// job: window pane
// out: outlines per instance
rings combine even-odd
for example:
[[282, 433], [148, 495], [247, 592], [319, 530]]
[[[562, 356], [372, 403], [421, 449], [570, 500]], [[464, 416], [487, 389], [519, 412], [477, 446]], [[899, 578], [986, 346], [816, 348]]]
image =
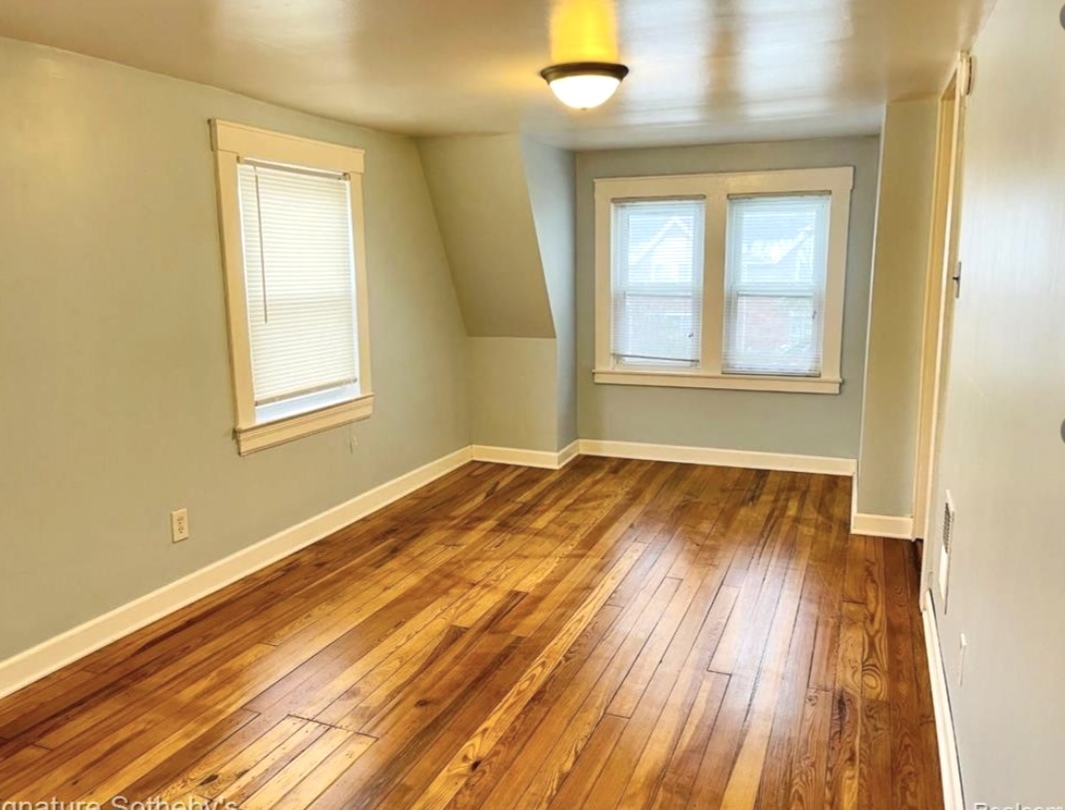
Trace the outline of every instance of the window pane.
[[821, 369], [822, 339], [822, 313], [827, 267], [828, 220], [830, 195], [811, 195], [738, 198], [730, 199], [726, 251], [726, 296], [723, 370], [727, 373], [819, 376]]
[[257, 406], [355, 384], [357, 377], [354, 270], [349, 185], [345, 179], [243, 164], [239, 168], [246, 288], [255, 398]]
[[613, 340], [612, 351], [616, 362], [640, 365], [691, 366], [699, 363], [701, 340], [704, 202], [698, 200], [640, 201], [614, 204], [613, 237]]
[[[811, 359], [814, 355], [814, 301], [809, 298], [738, 295], [734, 309], [734, 325], [735, 347], [731, 354], [736, 358], [742, 358], [741, 372], [809, 375], [818, 372], [811, 366]], [[728, 366], [727, 371], [736, 371], [736, 366]]]

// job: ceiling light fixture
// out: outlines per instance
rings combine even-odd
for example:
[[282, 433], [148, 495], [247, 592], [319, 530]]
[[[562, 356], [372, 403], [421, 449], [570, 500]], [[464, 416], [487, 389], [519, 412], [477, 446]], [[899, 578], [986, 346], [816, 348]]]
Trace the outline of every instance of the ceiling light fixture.
[[575, 62], [549, 66], [541, 71], [541, 75], [558, 99], [564, 104], [572, 108], [584, 110], [600, 106], [612, 96], [630, 71], [625, 65], [602, 62]]

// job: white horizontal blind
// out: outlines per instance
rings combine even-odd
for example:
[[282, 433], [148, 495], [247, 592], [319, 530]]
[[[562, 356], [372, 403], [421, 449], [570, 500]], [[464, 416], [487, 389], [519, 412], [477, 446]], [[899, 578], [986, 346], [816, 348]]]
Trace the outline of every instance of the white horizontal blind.
[[239, 178], [245, 273], [255, 404], [260, 406], [356, 384], [358, 374], [354, 268], [349, 183], [346, 178], [299, 170], [240, 163]]
[[829, 209], [831, 197], [827, 194], [733, 198], [729, 202], [726, 255], [726, 294], [723, 372], [736, 374], [820, 376], [822, 356], [822, 317], [827, 271]]
[[702, 288], [705, 203], [701, 198], [621, 202], [613, 205], [612, 290], [612, 353], [616, 364], [693, 367], [699, 365], [702, 327]]

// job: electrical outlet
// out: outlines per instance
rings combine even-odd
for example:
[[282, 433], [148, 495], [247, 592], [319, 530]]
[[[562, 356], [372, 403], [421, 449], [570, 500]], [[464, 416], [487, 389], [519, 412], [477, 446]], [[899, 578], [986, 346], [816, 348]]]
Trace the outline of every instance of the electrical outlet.
[[948, 489], [945, 493], [943, 520], [941, 531], [940, 556], [938, 569], [940, 602], [945, 615], [949, 610], [949, 578], [953, 552], [956, 538], [957, 515], [951, 493]]
[[186, 507], [172, 511], [170, 515], [171, 519], [171, 526], [172, 542], [177, 543], [188, 539], [190, 535], [188, 511]]

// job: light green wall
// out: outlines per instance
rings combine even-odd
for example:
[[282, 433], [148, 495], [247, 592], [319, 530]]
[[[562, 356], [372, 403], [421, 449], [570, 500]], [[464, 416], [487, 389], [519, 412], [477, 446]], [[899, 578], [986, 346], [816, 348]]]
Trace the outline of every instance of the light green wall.
[[470, 404], [474, 444], [556, 452], [576, 439], [573, 176], [573, 154], [515, 135], [427, 138], [418, 143], [470, 339]]
[[473, 443], [478, 445], [554, 452], [558, 450], [556, 379], [557, 373], [557, 341], [553, 339], [521, 338], [469, 338], [469, 386]]
[[927, 278], [938, 107], [936, 99], [887, 104], [881, 141], [880, 194], [878, 203], [866, 374], [866, 384], [859, 466], [857, 508], [862, 513], [893, 516], [912, 515], [920, 387], [925, 287]]
[[[791, 142], [589, 152], [577, 155], [578, 319], [578, 430], [582, 438], [853, 458], [858, 456], [874, 217], [877, 188], [878, 140], [876, 136]], [[848, 252], [842, 363], [843, 386], [839, 396], [806, 394], [598, 385], [591, 379], [594, 354], [594, 179], [603, 177], [824, 167], [843, 165], [855, 166]]]
[[557, 449], [563, 449], [577, 439], [576, 342], [575, 163], [574, 153], [539, 143], [528, 137], [522, 139], [522, 154], [539, 246], [542, 266], [548, 289], [557, 340]]
[[[470, 442], [465, 332], [416, 147], [412, 141], [290, 112], [225, 92], [28, 44], [0, 40], [0, 424], [0, 560], [0, 660], [181, 577]], [[376, 414], [353, 429], [359, 445], [349, 450], [349, 428], [336, 429], [242, 459], [236, 453], [212, 158], [207, 121], [213, 116], [366, 149], [365, 196]], [[170, 544], [168, 511], [188, 506], [193, 538], [179, 546]]]
[[525, 175], [520, 136], [514, 135], [427, 138], [418, 143], [469, 336], [473, 337], [503, 337], [552, 338], [555, 334]]
[[[998, 2], [973, 49], [975, 68], [973, 91], [968, 100], [963, 157], [960, 256], [964, 264], [961, 297], [956, 301], [938, 495], [933, 514], [941, 514], [944, 488], [950, 490], [957, 515], [948, 604], [935, 600], [961, 762], [966, 808], [980, 802], [1005, 807], [1065, 805], [1065, 689], [1065, 607], [1061, 596], [1065, 569], [1062, 494], [1065, 490], [1065, 449], [1060, 432], [1065, 413], [1065, 192], [1065, 36], [1057, 20], [1059, 5], [1036, 0]], [[959, 638], [964, 632], [968, 642], [962, 680]], [[939, 537], [928, 543], [929, 560], [939, 559]]]

